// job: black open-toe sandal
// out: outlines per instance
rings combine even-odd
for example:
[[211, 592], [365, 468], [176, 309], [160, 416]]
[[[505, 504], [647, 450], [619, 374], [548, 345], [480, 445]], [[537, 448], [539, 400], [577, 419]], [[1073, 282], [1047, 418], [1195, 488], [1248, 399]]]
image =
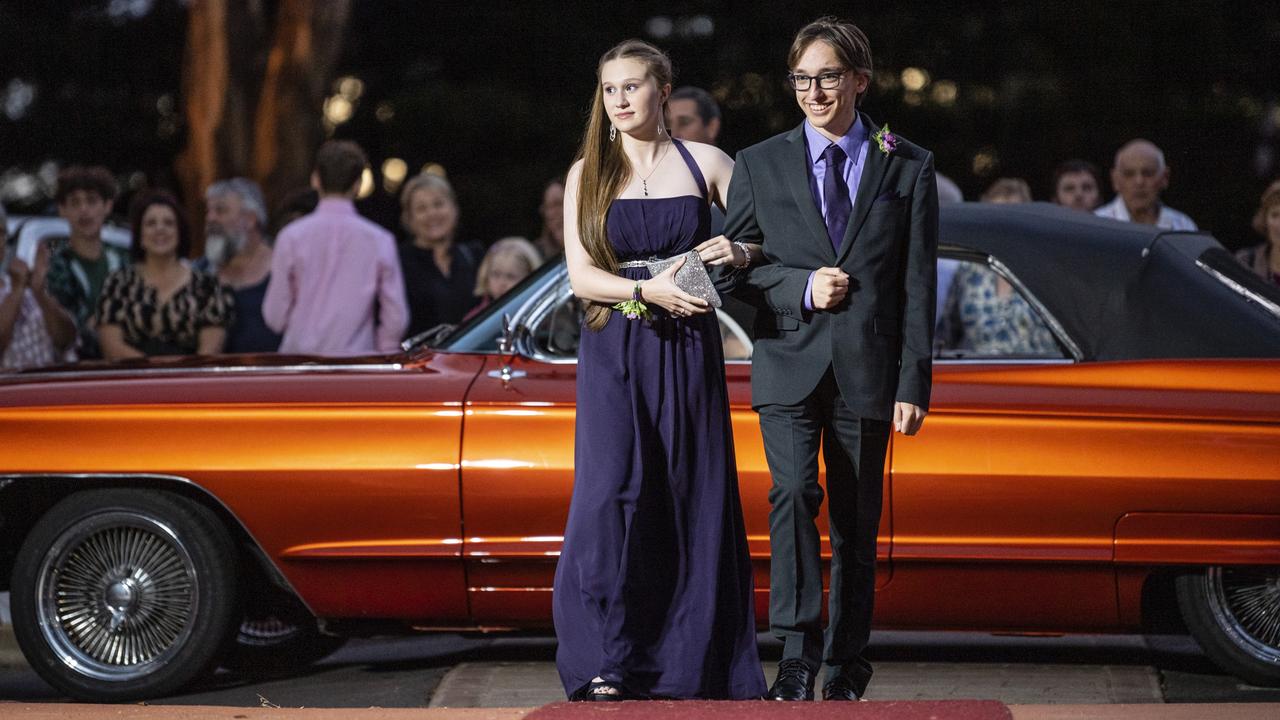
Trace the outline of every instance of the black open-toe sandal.
[[585, 700], [604, 702], [620, 701], [624, 699], [621, 684], [613, 681], [603, 680], [599, 681], [593, 681], [588, 684], [585, 695]]

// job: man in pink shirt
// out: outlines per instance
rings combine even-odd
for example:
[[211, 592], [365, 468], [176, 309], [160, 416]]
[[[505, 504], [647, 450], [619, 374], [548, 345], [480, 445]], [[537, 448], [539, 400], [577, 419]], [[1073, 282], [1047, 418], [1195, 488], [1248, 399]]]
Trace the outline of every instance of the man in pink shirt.
[[277, 236], [262, 312], [267, 326], [284, 335], [279, 350], [283, 353], [335, 355], [354, 355], [396, 352], [409, 319], [400, 266], [392, 233], [359, 216], [353, 204], [367, 160], [359, 146], [349, 141], [329, 141], [320, 148], [310, 183], [322, 196], [315, 211], [289, 224]]

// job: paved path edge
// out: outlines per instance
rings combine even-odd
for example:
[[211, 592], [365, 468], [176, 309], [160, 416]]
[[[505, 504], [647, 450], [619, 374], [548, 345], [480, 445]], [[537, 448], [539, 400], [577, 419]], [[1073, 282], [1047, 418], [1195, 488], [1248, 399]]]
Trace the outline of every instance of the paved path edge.
[[19, 668], [27, 666], [27, 661], [18, 646], [11, 625], [0, 625], [0, 668]]

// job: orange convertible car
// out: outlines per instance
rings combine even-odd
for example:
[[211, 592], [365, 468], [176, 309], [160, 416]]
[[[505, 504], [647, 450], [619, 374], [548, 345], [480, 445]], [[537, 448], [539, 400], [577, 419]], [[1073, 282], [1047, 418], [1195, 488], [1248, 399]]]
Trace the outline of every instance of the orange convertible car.
[[[166, 359], [0, 374], [0, 589], [10, 589], [15, 632], [32, 666], [49, 682], [77, 699], [120, 700], [170, 693], [216, 664], [302, 658], [332, 648], [335, 636], [400, 630], [548, 628], [551, 582], [571, 491], [578, 313], [562, 265], [553, 262], [464, 326], [411, 343], [401, 355], [344, 360], [278, 356]], [[1150, 623], [1179, 619], [1220, 667], [1254, 684], [1280, 684], [1280, 293], [1248, 274], [1210, 237], [1119, 223], [1043, 206], [956, 206], [943, 209], [940, 317], [932, 410], [919, 436], [893, 438], [886, 469], [876, 621], [880, 627], [1042, 632], [1133, 632]], [[768, 572], [767, 474], [749, 393], [750, 324], [725, 315], [728, 374], [746, 522], [757, 570], [757, 617], [765, 620]], [[964, 298], [966, 284], [993, 273], [1008, 283], [996, 315], [976, 317]]]

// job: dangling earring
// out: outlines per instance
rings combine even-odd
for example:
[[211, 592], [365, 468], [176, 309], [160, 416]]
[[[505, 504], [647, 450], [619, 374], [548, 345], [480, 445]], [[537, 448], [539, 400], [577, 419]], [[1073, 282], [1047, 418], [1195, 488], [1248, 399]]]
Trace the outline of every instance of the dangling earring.
[[610, 142], [614, 142], [616, 139], [617, 130], [615, 125], [611, 124], [610, 129], [609, 136]]

